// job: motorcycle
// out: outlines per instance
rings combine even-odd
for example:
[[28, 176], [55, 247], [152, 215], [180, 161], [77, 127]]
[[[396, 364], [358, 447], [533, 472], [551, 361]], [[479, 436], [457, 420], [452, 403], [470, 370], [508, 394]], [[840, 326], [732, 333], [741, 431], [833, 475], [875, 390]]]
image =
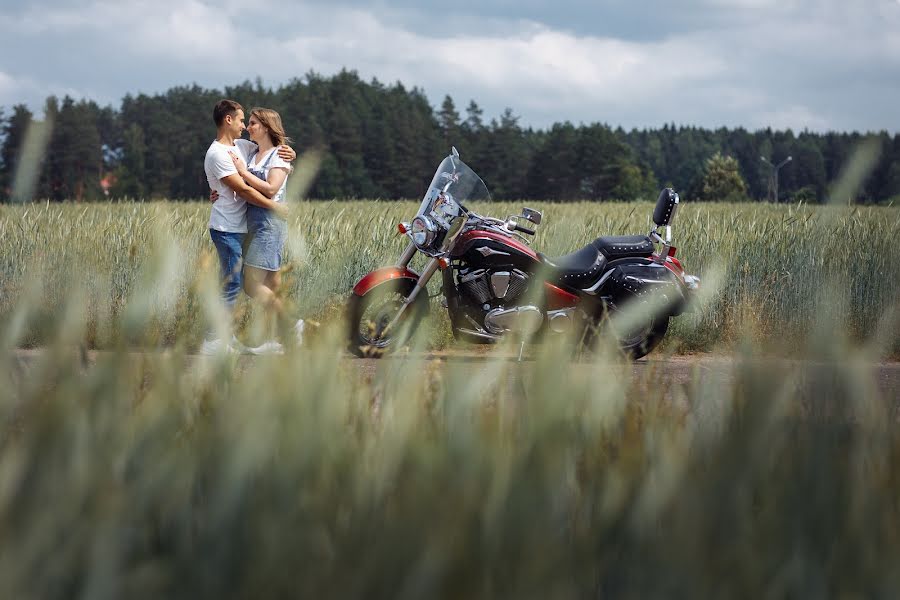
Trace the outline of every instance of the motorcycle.
[[[349, 351], [359, 356], [379, 357], [404, 345], [430, 309], [426, 286], [439, 269], [442, 274], [442, 293], [455, 338], [478, 343], [494, 343], [512, 334], [523, 343], [536, 335], [575, 335], [585, 344], [618, 313], [644, 304], [650, 309], [637, 313], [641, 322], [612, 330], [623, 353], [635, 360], [652, 351], [662, 341], [671, 318], [684, 313], [701, 284], [698, 277], [686, 274], [671, 242], [671, 226], [680, 198], [670, 187], [661, 191], [653, 215], [654, 228], [647, 235], [599, 237], [581, 249], [553, 259], [533, 250], [528, 239], [542, 220], [542, 212], [525, 207], [521, 214], [500, 219], [481, 215], [466, 207], [473, 202], [490, 200], [490, 194], [481, 178], [461, 160], [456, 148], [440, 163], [413, 221], [400, 223], [397, 229], [411, 240], [396, 264], [369, 272], [355, 285], [349, 300]], [[418, 252], [429, 258], [420, 274], [408, 267]]]

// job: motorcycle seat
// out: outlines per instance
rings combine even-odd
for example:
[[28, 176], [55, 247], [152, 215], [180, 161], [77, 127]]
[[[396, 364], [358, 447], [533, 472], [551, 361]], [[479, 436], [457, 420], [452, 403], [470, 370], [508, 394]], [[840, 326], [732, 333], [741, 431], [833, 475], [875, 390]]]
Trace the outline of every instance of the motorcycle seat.
[[636, 235], [638, 236], [609, 236], [597, 238], [592, 244], [610, 260], [628, 257], [649, 257], [656, 248], [648, 236]]
[[592, 242], [578, 251], [563, 256], [552, 258], [540, 255], [546, 266], [550, 269], [546, 276], [548, 281], [561, 284], [575, 288], [589, 287], [602, 275], [607, 263], [607, 259]]

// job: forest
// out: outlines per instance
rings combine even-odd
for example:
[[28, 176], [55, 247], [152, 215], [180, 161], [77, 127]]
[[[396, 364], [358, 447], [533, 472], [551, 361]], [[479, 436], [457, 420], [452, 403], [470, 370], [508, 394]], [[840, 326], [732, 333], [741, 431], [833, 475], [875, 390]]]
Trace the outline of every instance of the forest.
[[[599, 122], [584, 124], [558, 122], [546, 129], [524, 127], [511, 107], [490, 118], [473, 98], [463, 107], [447, 95], [436, 108], [420, 88], [363, 80], [353, 70], [326, 77], [311, 73], [274, 88], [264, 87], [260, 79], [220, 90], [191, 86], [174, 87], [163, 93], [126, 95], [117, 109], [86, 99], [48, 97], [42, 115], [36, 115], [23, 103], [0, 111], [0, 201], [43, 199], [80, 202], [108, 198], [191, 200], [208, 195], [202, 160], [215, 132], [211, 116], [213, 104], [223, 97], [235, 99], [247, 109], [260, 105], [278, 110], [297, 153], [316, 148], [323, 160], [308, 196], [321, 199], [414, 199], [420, 197], [440, 159], [455, 145], [464, 160], [480, 174], [496, 199], [587, 200], [595, 201], [653, 199], [661, 187], [672, 186], [686, 199], [713, 201], [742, 201], [888, 203], [900, 197], [900, 133], [878, 132], [802, 132], [733, 128], [706, 129], [669, 123], [658, 129], [624, 129]], [[838, 179], [850, 156], [866, 140], [877, 155], [874, 167], [851, 198], [830, 198], [831, 183]], [[21, 185], [20, 164], [29, 163], [31, 185]]]

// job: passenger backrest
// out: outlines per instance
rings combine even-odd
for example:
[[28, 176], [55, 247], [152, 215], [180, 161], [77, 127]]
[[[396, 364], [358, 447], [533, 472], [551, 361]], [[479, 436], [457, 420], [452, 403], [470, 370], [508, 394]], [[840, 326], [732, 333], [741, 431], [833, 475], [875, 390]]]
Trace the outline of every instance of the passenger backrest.
[[653, 215], [653, 221], [657, 227], [670, 225], [674, 217], [675, 211], [679, 202], [679, 196], [672, 188], [666, 188], [660, 193]]

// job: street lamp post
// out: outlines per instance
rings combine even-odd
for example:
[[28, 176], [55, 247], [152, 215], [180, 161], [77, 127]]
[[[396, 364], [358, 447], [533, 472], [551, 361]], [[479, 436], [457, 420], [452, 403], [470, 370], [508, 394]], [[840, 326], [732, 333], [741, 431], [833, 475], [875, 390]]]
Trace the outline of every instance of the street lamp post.
[[778, 191], [778, 171], [789, 162], [793, 160], [791, 155], [777, 165], [773, 165], [769, 160], [762, 156], [759, 156], [761, 160], [772, 168], [771, 181], [773, 182], [774, 194], [774, 200], [777, 204], [779, 202]]

